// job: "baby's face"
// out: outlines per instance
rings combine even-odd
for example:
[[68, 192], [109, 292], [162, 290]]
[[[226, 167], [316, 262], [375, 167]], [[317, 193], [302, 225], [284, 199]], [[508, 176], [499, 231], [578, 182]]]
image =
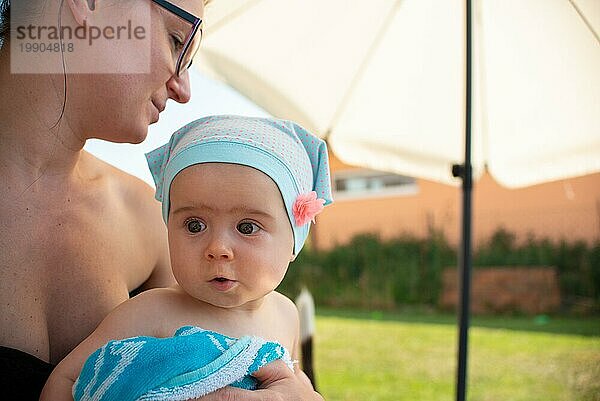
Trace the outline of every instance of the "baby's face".
[[259, 306], [264, 296], [275, 289], [282, 280], [293, 257], [293, 234], [283, 201], [276, 184], [262, 172], [246, 166], [220, 163], [206, 163], [189, 167], [178, 174], [172, 183], [170, 191], [170, 213], [168, 223], [169, 246], [173, 272], [180, 286], [193, 297], [219, 307]]

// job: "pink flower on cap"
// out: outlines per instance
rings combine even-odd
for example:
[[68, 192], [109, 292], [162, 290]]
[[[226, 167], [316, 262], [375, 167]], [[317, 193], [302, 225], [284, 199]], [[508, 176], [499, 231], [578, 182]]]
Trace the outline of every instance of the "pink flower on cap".
[[297, 226], [302, 226], [310, 221], [314, 222], [314, 217], [324, 209], [325, 199], [317, 198], [317, 194], [314, 190], [305, 194], [299, 195], [294, 203], [292, 210], [295, 220]]

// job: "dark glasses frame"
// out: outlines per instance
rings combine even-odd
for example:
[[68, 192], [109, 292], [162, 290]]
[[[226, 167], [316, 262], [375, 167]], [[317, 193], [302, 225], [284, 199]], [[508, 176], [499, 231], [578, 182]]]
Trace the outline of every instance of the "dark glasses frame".
[[182, 67], [184, 57], [188, 52], [197, 33], [199, 32], [201, 41], [202, 35], [202, 27], [201, 29], [202, 19], [181, 8], [167, 0], [151, 0], [156, 4], [174, 14], [180, 18], [192, 24], [192, 28], [185, 40], [183, 49], [182, 50], [178, 57], [175, 74], [178, 76], [190, 67], [201, 42], [199, 40], [195, 49], [192, 49], [193, 53], [188, 64]]

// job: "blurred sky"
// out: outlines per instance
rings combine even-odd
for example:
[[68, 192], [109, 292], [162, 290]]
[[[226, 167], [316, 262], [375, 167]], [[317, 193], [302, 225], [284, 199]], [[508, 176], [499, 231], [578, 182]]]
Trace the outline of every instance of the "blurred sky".
[[225, 84], [207, 78], [191, 68], [190, 77], [192, 92], [191, 102], [181, 105], [169, 99], [166, 109], [160, 114], [159, 122], [150, 126], [147, 139], [141, 144], [136, 145], [126, 144], [116, 144], [98, 140], [91, 140], [86, 143], [85, 149], [103, 160], [123, 170], [140, 178], [154, 186], [152, 178], [146, 164], [145, 153], [167, 142], [173, 132], [188, 122], [207, 115], [224, 114], [236, 114], [252, 116], [270, 116], [266, 112]]

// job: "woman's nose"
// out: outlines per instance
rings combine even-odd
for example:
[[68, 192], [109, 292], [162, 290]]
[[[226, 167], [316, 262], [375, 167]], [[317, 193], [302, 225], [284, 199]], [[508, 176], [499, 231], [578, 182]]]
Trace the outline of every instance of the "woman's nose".
[[188, 70], [184, 70], [180, 76], [174, 75], [166, 82], [169, 97], [179, 103], [186, 103], [190, 100], [191, 96], [191, 91], [189, 79], [189, 74]]

